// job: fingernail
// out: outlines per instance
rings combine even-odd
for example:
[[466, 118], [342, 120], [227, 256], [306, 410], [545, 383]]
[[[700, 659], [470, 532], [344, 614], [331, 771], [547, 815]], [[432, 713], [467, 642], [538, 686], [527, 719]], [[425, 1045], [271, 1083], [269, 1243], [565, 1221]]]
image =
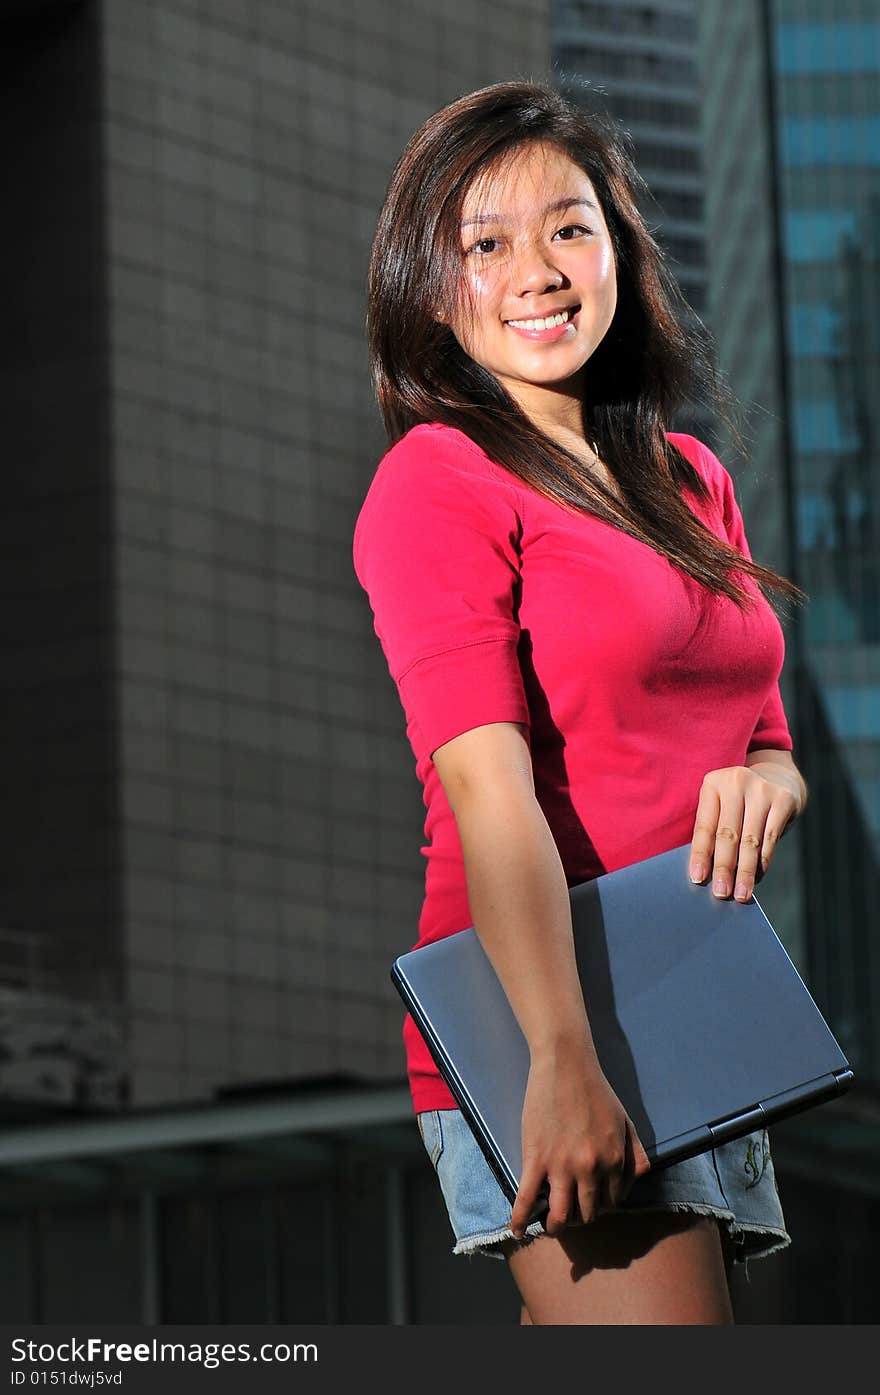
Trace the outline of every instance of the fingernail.
[[690, 875], [693, 882], [702, 882], [706, 876], [706, 871], [705, 866], [701, 863], [694, 863], [691, 869]]
[[749, 893], [748, 887], [743, 883], [738, 883], [736, 887], [735, 895], [737, 899], [744, 900], [748, 899]]
[[728, 895], [728, 888], [726, 880], [723, 878], [716, 877], [713, 882], [713, 892], [717, 895], [722, 897]]

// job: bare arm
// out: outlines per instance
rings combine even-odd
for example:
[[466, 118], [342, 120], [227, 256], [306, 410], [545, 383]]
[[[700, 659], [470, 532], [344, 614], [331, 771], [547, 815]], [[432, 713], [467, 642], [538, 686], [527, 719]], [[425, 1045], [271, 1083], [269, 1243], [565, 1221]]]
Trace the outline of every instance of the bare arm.
[[529, 1046], [531, 1066], [523, 1118], [523, 1173], [511, 1223], [516, 1235], [525, 1227], [545, 1175], [550, 1179], [552, 1201], [545, 1228], [552, 1234], [566, 1222], [573, 1201], [584, 1221], [593, 1219], [608, 1197], [614, 1207], [650, 1164], [633, 1126], [600, 1069], [577, 972], [568, 889], [558, 850], [534, 791], [531, 763], [524, 727], [502, 721], [475, 728], [446, 743], [434, 753], [434, 763], [458, 823], [474, 928], [497, 974]]
[[496, 723], [467, 732], [435, 752], [435, 765], [456, 818], [464, 858], [469, 902], [477, 934], [506, 992], [532, 1054], [566, 1040], [595, 1050], [576, 968], [568, 887], [558, 850], [534, 792], [529, 752], [521, 728], [511, 723]]

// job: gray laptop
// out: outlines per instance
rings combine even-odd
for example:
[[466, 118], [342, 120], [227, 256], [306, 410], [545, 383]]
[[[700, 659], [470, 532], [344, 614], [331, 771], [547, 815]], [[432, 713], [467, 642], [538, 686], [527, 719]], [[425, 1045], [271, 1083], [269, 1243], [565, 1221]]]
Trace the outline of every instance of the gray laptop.
[[[709, 886], [689, 882], [690, 843], [569, 888], [577, 963], [590, 1025], [603, 1072], [635, 1125], [654, 1170], [689, 1157], [842, 1093], [854, 1078], [849, 1064], [756, 898], [744, 903], [716, 898]], [[390, 975], [510, 1203], [516, 1198], [521, 1171], [521, 1119], [529, 1067], [529, 1049], [495, 972], [472, 927], [397, 957]]]

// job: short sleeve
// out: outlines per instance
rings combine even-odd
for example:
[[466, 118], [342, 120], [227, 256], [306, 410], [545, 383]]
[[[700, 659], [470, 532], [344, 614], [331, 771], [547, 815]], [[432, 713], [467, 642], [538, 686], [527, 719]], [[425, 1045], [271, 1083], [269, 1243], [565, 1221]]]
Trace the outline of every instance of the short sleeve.
[[[717, 481], [716, 489], [720, 490], [719, 504], [728, 541], [748, 559], [753, 560], [746, 534], [743, 517], [736, 498], [733, 479], [718, 457], [703, 443], [702, 451]], [[782, 700], [779, 682], [775, 681], [767, 698], [747, 747], [747, 753], [761, 749], [778, 749], [792, 751], [793, 744]]]
[[353, 538], [354, 571], [372, 606], [375, 629], [406, 714], [409, 738], [417, 757], [431, 755], [443, 743], [476, 726], [503, 720], [531, 725], [517, 650], [520, 634], [516, 610], [521, 522], [516, 488], [499, 477], [474, 446], [461, 447], [452, 431], [415, 428], [382, 458], [358, 517]]
[[775, 749], [793, 751], [793, 741], [788, 727], [778, 680], [769, 695], [747, 747], [747, 754], [757, 750]]

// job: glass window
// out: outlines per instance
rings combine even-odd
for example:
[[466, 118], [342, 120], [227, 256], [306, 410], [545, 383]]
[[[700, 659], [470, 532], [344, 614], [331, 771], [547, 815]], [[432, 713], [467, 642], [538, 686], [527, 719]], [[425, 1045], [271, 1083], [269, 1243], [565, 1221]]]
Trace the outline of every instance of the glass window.
[[830, 450], [835, 451], [854, 450], [859, 444], [858, 440], [844, 425], [841, 419], [838, 403], [832, 398], [821, 399], [814, 397], [797, 399], [794, 404], [794, 418], [796, 445], [798, 451]]
[[840, 316], [830, 304], [799, 304], [793, 307], [790, 319], [790, 330], [793, 353], [800, 357], [814, 356], [833, 357], [838, 353]]
[[777, 64], [783, 74], [801, 74], [870, 71], [880, 70], [880, 24], [838, 21], [833, 23], [784, 23], [779, 25], [776, 32]]
[[855, 209], [814, 208], [789, 211], [786, 217], [785, 228], [786, 255], [792, 262], [803, 263], [834, 260], [845, 250], [842, 244], [845, 237], [852, 239], [856, 236], [857, 216]]
[[784, 163], [793, 166], [816, 165], [880, 165], [880, 115], [863, 116], [825, 116], [789, 118], [782, 122], [782, 146]]

